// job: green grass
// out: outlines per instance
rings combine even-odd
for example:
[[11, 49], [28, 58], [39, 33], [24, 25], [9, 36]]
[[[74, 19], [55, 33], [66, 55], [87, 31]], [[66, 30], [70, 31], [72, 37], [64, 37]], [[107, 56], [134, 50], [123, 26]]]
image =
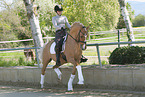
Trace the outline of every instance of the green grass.
[[13, 59], [5, 60], [4, 58], [0, 58], [0, 67], [5, 67], [18, 66], [34, 66], [34, 62], [26, 61], [23, 57], [19, 57], [19, 59], [15, 60], [17, 59]]
[[9, 52], [5, 53], [1, 52], [0, 55], [0, 67], [4, 67], [17, 66], [34, 66], [34, 63], [36, 63], [32, 61], [32, 62], [26, 60], [25, 55], [24, 57], [24, 52]]
[[0, 59], [2, 56], [2, 58], [7, 57], [10, 56], [8, 57], [15, 58], [19, 58], [21, 55], [21, 57], [25, 57], [24, 54], [24, 52], [18, 52], [20, 51], [16, 52], [9, 52], [3, 53], [5, 52], [0, 52]]

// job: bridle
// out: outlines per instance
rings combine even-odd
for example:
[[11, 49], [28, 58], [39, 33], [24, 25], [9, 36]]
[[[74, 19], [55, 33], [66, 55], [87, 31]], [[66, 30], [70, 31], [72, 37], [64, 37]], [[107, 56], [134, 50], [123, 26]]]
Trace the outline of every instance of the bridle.
[[[68, 33], [67, 34], [73, 39], [77, 42], [80, 42], [86, 44], [86, 41], [81, 41], [80, 38], [80, 33], [82, 33], [86, 38], [87, 34], [83, 33], [80, 29], [79, 32], [77, 36], [78, 40], [73, 37], [73, 36]], [[82, 28], [86, 28], [84, 25]]]

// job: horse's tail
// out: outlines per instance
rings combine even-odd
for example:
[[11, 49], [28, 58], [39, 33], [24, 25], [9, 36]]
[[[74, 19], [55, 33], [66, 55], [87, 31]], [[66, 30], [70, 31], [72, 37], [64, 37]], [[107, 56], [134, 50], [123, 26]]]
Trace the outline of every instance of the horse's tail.
[[47, 43], [46, 42], [42, 48], [40, 48], [40, 49], [39, 53], [40, 51], [39, 56], [39, 61], [40, 59], [42, 65], [43, 61], [43, 51], [46, 46]]

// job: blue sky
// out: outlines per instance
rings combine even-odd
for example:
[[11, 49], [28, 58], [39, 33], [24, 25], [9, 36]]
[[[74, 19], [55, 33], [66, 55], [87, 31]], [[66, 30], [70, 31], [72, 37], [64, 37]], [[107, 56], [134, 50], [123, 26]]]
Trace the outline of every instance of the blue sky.
[[135, 16], [137, 16], [139, 14], [145, 15], [145, 0], [126, 0], [127, 3], [128, 1], [131, 6], [132, 10], [136, 11], [135, 12]]
[[141, 2], [145, 2], [145, 0], [125, 0], [128, 1], [136, 1]]
[[[11, 4], [13, 1], [14, 0], [4, 0], [9, 4]], [[0, 7], [0, 11], [1, 10], [4, 8]]]

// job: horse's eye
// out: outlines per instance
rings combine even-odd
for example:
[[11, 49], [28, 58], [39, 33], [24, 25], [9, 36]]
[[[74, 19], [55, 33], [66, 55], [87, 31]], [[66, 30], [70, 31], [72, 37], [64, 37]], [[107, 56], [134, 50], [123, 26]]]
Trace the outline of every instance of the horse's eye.
[[80, 37], [83, 38], [83, 36]]

